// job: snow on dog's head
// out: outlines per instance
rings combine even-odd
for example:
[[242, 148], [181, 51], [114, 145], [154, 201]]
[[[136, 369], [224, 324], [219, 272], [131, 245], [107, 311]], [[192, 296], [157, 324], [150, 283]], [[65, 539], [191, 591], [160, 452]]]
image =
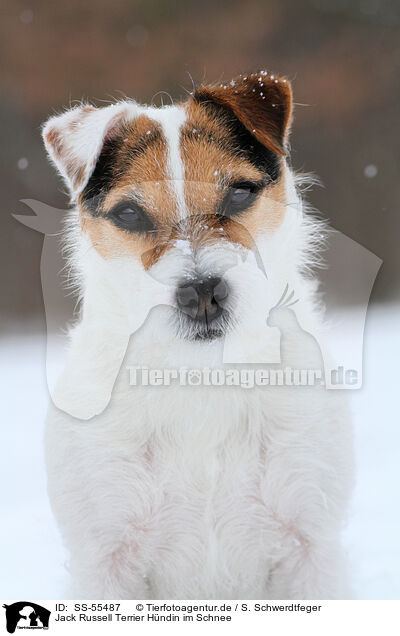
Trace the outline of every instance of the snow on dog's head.
[[100, 109], [84, 105], [52, 118], [44, 125], [43, 136], [48, 153], [67, 183], [77, 211], [71, 222], [77, 230], [76, 264], [82, 275], [83, 294], [96, 297], [97, 306], [115, 304], [127, 311], [128, 315], [143, 314], [159, 303], [168, 306], [168, 316], [164, 312], [159, 332], [196, 342], [213, 341], [232, 331], [248, 329], [251, 322], [262, 321], [280, 293], [298, 259], [293, 231], [299, 216], [299, 207], [292, 174], [286, 162], [288, 135], [291, 122], [292, 102], [289, 82], [264, 71], [235, 79], [226, 84], [201, 86], [181, 104], [156, 108], [125, 101]]

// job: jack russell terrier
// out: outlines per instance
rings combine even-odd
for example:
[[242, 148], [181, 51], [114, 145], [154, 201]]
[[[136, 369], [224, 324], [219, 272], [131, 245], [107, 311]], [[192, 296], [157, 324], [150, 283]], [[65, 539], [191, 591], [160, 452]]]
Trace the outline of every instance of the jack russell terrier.
[[[229, 348], [233, 370], [278, 367], [273, 354], [281, 304], [287, 319], [280, 339], [294, 369], [316, 369], [318, 358], [305, 335], [318, 332], [322, 313], [313, 266], [318, 260], [322, 224], [302, 202], [297, 180], [288, 163], [288, 137], [292, 119], [292, 95], [289, 81], [262, 70], [223, 84], [199, 86], [183, 103], [155, 108], [125, 100], [100, 109], [84, 104], [49, 119], [42, 130], [47, 152], [69, 187], [72, 206], [64, 231], [80, 299], [79, 318], [71, 330], [67, 364], [56, 388], [47, 421], [46, 444], [48, 483], [51, 502], [69, 553], [74, 598], [113, 599], [283, 599], [338, 599], [349, 595], [345, 556], [340, 537], [352, 484], [352, 437], [347, 408], [340, 391], [327, 391], [322, 384], [264, 382], [250, 389], [231, 382], [159, 382], [163, 369], [225, 370], [228, 365], [223, 353]], [[151, 370], [157, 381], [131, 384], [132, 368]]]

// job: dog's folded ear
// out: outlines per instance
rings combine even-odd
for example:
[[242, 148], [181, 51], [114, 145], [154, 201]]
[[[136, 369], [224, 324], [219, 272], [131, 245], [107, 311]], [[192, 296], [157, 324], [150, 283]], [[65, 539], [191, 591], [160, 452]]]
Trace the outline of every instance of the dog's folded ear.
[[72, 200], [76, 199], [87, 183], [93, 171], [104, 144], [118, 135], [124, 121], [128, 116], [133, 107], [133, 103], [123, 102], [103, 108], [95, 108], [89, 105], [78, 106], [60, 115], [52, 117], [43, 125], [42, 134], [46, 149], [51, 159], [64, 179], [70, 192]]
[[292, 93], [290, 84], [287, 79], [278, 77], [265, 71], [239, 77], [229, 83], [221, 84], [200, 86], [193, 94], [193, 98], [200, 103], [217, 105], [232, 112], [236, 117], [257, 140], [273, 152], [279, 155], [287, 155], [287, 143], [292, 117]]

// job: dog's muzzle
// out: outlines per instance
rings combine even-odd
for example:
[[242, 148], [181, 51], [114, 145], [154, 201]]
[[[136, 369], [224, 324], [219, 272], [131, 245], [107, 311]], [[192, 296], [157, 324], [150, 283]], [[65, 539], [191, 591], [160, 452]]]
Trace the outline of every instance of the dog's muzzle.
[[222, 335], [223, 331], [219, 322], [224, 321], [225, 308], [229, 295], [229, 287], [227, 283], [223, 278], [217, 277], [207, 277], [183, 282], [178, 287], [176, 291], [176, 301], [178, 309], [185, 315], [191, 324], [192, 328], [198, 326], [198, 336], [203, 338], [216, 337]]

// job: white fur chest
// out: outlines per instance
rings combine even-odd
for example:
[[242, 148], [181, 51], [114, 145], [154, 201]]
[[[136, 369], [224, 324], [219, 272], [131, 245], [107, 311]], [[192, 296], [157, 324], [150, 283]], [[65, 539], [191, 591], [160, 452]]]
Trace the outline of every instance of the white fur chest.
[[[75, 555], [71, 567], [84, 587], [89, 586], [94, 597], [222, 597], [279, 595], [279, 583], [267, 582], [276, 565], [295, 549], [299, 555], [321, 528], [320, 522], [327, 513], [334, 518], [339, 500], [326, 501], [326, 492], [334, 489], [337, 466], [331, 465], [336, 453], [335, 438], [342, 435], [342, 428], [337, 426], [340, 416], [324, 391], [314, 389], [258, 388], [248, 390], [238, 387], [130, 386], [126, 367], [129, 353], [119, 375], [109, 407], [92, 421], [78, 421], [54, 408], [47, 434], [50, 495], [67, 543]], [[80, 565], [83, 552], [93, 560], [93, 567], [103, 568], [107, 575], [88, 581]], [[313, 449], [319, 446], [318, 456], [313, 457]]]

